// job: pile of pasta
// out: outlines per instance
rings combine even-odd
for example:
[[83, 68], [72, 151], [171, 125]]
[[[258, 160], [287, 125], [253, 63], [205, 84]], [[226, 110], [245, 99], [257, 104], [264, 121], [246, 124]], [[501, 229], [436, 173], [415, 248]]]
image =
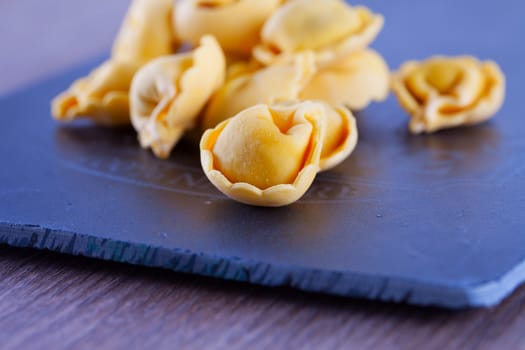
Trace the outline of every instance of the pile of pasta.
[[384, 18], [363, 6], [352, 6], [340, 0], [133, 0], [114, 43], [110, 58], [85, 77], [79, 79], [52, 101], [52, 116], [66, 122], [83, 116], [108, 127], [132, 123], [142, 147], [150, 149], [159, 158], [167, 158], [180, 139], [189, 132], [201, 132], [200, 151], [202, 168], [211, 182], [227, 196], [244, 203], [263, 206], [283, 206], [298, 200], [310, 187], [318, 173], [335, 167], [347, 158], [357, 146], [358, 132], [352, 111], [364, 109], [373, 101], [384, 101], [392, 87], [401, 104], [412, 116], [410, 130], [415, 133], [436, 131], [443, 128], [480, 122], [492, 116], [502, 105], [504, 93], [504, 78], [496, 63], [478, 61], [471, 57], [450, 58], [436, 57], [424, 62], [409, 62], [391, 76], [383, 56], [368, 47], [382, 29]]

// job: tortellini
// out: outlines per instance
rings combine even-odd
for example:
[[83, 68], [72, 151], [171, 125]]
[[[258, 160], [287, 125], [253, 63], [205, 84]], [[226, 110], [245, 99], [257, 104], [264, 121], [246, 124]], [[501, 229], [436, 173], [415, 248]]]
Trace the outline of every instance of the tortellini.
[[356, 121], [351, 111], [364, 109], [372, 102], [385, 100], [391, 87], [402, 106], [412, 116], [408, 127], [412, 133], [433, 132], [441, 129], [482, 122], [496, 113], [504, 103], [505, 77], [497, 64], [491, 61], [482, 62], [471, 56], [452, 57], [436, 56], [422, 62], [408, 61], [392, 76], [382, 55], [368, 47], [382, 29], [384, 18], [364, 7], [351, 6], [342, 0], [133, 0], [112, 48], [111, 57], [52, 101], [52, 115], [59, 120], [70, 120], [80, 117], [90, 118], [97, 123], [110, 126], [133, 123], [141, 146], [151, 150], [159, 158], [167, 159], [182, 135], [200, 137], [201, 165], [208, 179], [224, 194], [237, 201], [256, 206], [281, 206], [293, 203], [306, 193], [318, 173], [338, 166], [355, 150], [359, 136]]
[[132, 62], [118, 61], [108, 60], [95, 69], [86, 77], [81, 78], [75, 81], [67, 91], [63, 92], [53, 99], [51, 106], [52, 110], [52, 114], [55, 119], [62, 121], [70, 121], [79, 117], [89, 118], [98, 124], [108, 126], [122, 125], [129, 124], [129, 102], [128, 93], [132, 78], [140, 66]]
[[174, 37], [172, 33], [171, 16], [173, 5], [173, 0], [134, 0], [131, 5], [113, 46], [111, 58], [95, 69], [86, 77], [81, 78], [74, 82], [69, 89], [56, 97], [52, 102], [52, 114], [55, 119], [63, 121], [69, 121], [79, 117], [90, 118], [97, 123], [110, 126], [114, 125], [129, 124], [129, 103], [128, 94], [132, 78], [136, 71], [145, 63], [155, 57], [172, 53], [174, 49]]
[[274, 13], [263, 26], [261, 33], [262, 43], [254, 48], [253, 54], [256, 59], [265, 64], [271, 64], [289, 59], [294, 53], [310, 50], [316, 52], [316, 60], [319, 64], [323, 64], [356, 51], [366, 48], [375, 38], [383, 26], [383, 16], [371, 13], [366, 7], [353, 7], [347, 4], [342, 0], [295, 0], [287, 2]]
[[347, 56], [318, 70], [315, 64], [315, 58], [312, 53], [306, 52], [295, 55], [292, 61], [273, 65], [259, 69], [253, 64], [238, 64], [230, 67], [227, 82], [212, 98], [204, 114], [202, 125], [203, 129], [215, 127], [220, 122], [257, 103], [272, 104], [284, 101], [297, 100], [314, 100], [323, 101], [333, 106], [345, 105], [354, 110], [360, 110], [366, 107], [372, 101], [382, 101], [388, 96], [390, 85], [390, 75], [388, 67], [381, 56], [372, 50], [365, 50]]
[[132, 123], [139, 135], [139, 140], [143, 148], [151, 148], [155, 155], [160, 158], [167, 158], [174, 146], [186, 130], [194, 126], [196, 118], [213, 92], [223, 84], [225, 71], [225, 59], [221, 48], [213, 36], [204, 36], [201, 40], [201, 45], [193, 51], [184, 53], [159, 57], [150, 62], [138, 71], [132, 81], [130, 93], [131, 117]]
[[304, 102], [292, 105], [270, 106], [259, 104], [244, 110], [237, 115], [220, 123], [216, 128], [207, 130], [202, 137], [200, 145], [202, 167], [207, 177], [221, 192], [238, 201], [248, 204], [262, 206], [283, 206], [298, 200], [309, 188], [318, 172], [322, 149], [322, 142], [325, 135], [326, 122], [324, 115], [325, 111], [322, 103]]
[[392, 87], [401, 105], [411, 116], [409, 127], [410, 131], [416, 134], [424, 132], [431, 133], [441, 129], [479, 123], [493, 116], [503, 104], [505, 92], [505, 77], [497, 64], [491, 61], [481, 62], [475, 58], [470, 56], [451, 57], [437, 56], [422, 62], [413, 61], [405, 63], [393, 77]]
[[366, 49], [346, 56], [334, 62], [319, 70], [312, 78], [300, 94], [300, 99], [311, 99], [322, 100], [332, 105], [344, 104], [354, 110], [361, 110], [367, 107], [373, 101], [382, 101], [387, 98], [390, 88], [390, 71], [384, 59], [376, 52], [370, 49]]
[[203, 129], [212, 128], [224, 120], [251, 106], [259, 103], [270, 104], [285, 101], [298, 99], [300, 93], [316, 71], [313, 54], [305, 53], [294, 57], [294, 61], [273, 65], [256, 71], [251, 65], [241, 64], [230, 68], [229, 79], [214, 95], [206, 109], [202, 122]]
[[250, 53], [254, 45], [258, 42], [260, 29], [265, 21], [283, 0], [179, 0], [174, 11], [174, 24], [175, 32], [180, 40], [196, 45], [204, 34], [210, 34], [216, 37], [225, 52], [229, 53], [245, 55]]
[[113, 45], [112, 52], [112, 59], [120, 61], [130, 61], [144, 64], [145, 63], [156, 57], [173, 53], [177, 45], [175, 37], [172, 31], [172, 21], [171, 17], [174, 9], [174, 5], [173, 0], [133, 0]]

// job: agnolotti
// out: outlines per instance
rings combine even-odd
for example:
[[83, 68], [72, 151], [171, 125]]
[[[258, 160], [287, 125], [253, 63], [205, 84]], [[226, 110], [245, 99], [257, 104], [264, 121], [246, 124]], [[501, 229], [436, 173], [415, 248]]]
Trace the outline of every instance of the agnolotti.
[[172, 32], [171, 15], [173, 8], [173, 0], [133, 0], [114, 43], [110, 59], [95, 69], [87, 76], [79, 79], [72, 84], [70, 88], [56, 97], [52, 102], [52, 114], [55, 119], [62, 121], [69, 121], [79, 117], [89, 118], [99, 124], [110, 126], [115, 125], [130, 124], [128, 95], [132, 77], [139, 68], [153, 58], [174, 52], [174, 37]]
[[138, 133], [140, 143], [143, 148], [151, 148], [155, 155], [160, 158], [167, 158], [173, 148], [185, 131], [193, 127], [200, 112], [210, 97], [224, 82], [225, 68], [225, 59], [222, 49], [212, 35], [201, 38], [200, 46], [189, 52], [159, 57], [150, 62], [139, 70], [133, 79], [130, 92], [131, 118], [134, 127]]

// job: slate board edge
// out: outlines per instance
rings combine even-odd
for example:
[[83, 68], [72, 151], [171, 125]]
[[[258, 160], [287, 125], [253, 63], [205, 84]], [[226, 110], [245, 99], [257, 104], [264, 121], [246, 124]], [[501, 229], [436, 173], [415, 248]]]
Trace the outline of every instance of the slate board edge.
[[520, 264], [499, 279], [472, 286], [455, 286], [417, 281], [396, 277], [366, 276], [348, 271], [330, 271], [285, 265], [272, 265], [268, 263], [244, 260], [236, 257], [225, 257], [179, 249], [170, 249], [159, 247], [152, 247], [137, 243], [114, 240], [33, 225], [27, 225], [0, 223], [0, 243], [16, 247], [31, 248], [118, 262], [167, 269], [179, 272], [237, 281], [272, 287], [291, 287], [302, 291], [335, 295], [345, 297], [374, 299], [388, 302], [407, 303], [422, 306], [435, 306], [453, 309], [459, 309], [471, 307], [488, 307], [495, 306], [521, 284], [525, 275], [525, 263]]

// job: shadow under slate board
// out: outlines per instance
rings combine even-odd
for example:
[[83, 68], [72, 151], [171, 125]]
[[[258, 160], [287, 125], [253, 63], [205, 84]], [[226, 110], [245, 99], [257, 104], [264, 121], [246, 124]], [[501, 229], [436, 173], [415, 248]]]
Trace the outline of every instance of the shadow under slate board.
[[[506, 104], [495, 120], [476, 127], [446, 131], [426, 136], [410, 136], [406, 130], [407, 117], [392, 98], [357, 115], [361, 139], [354, 154], [338, 168], [319, 175], [309, 193], [297, 203], [283, 208], [256, 208], [235, 203], [216, 191], [201, 172], [197, 145], [183, 140], [168, 161], [160, 161], [138, 146], [133, 130], [109, 130], [81, 122], [66, 126], [54, 124], [49, 115], [50, 99], [99, 62], [94, 62], [0, 100], [1, 127], [0, 132], [0, 243], [55, 251], [272, 286], [291, 286], [302, 290], [339, 295], [454, 308], [495, 305], [525, 279], [525, 134], [521, 90], [525, 76], [520, 62], [525, 53], [515, 36], [523, 25], [517, 7], [524, 6], [517, 1], [498, 16], [502, 22], [487, 29], [492, 7], [471, 1], [454, 1], [455, 11], [446, 12], [450, 35], [437, 30], [448, 2], [398, 2], [391, 4], [373, 0], [369, 5], [386, 16], [387, 26], [374, 45], [394, 68], [408, 58], [421, 58], [437, 53], [455, 54], [468, 53], [498, 60], [509, 78]], [[409, 14], [412, 22], [419, 30], [407, 25]], [[403, 10], [410, 3], [410, 14]], [[472, 17], [469, 5], [477, 12]]]

